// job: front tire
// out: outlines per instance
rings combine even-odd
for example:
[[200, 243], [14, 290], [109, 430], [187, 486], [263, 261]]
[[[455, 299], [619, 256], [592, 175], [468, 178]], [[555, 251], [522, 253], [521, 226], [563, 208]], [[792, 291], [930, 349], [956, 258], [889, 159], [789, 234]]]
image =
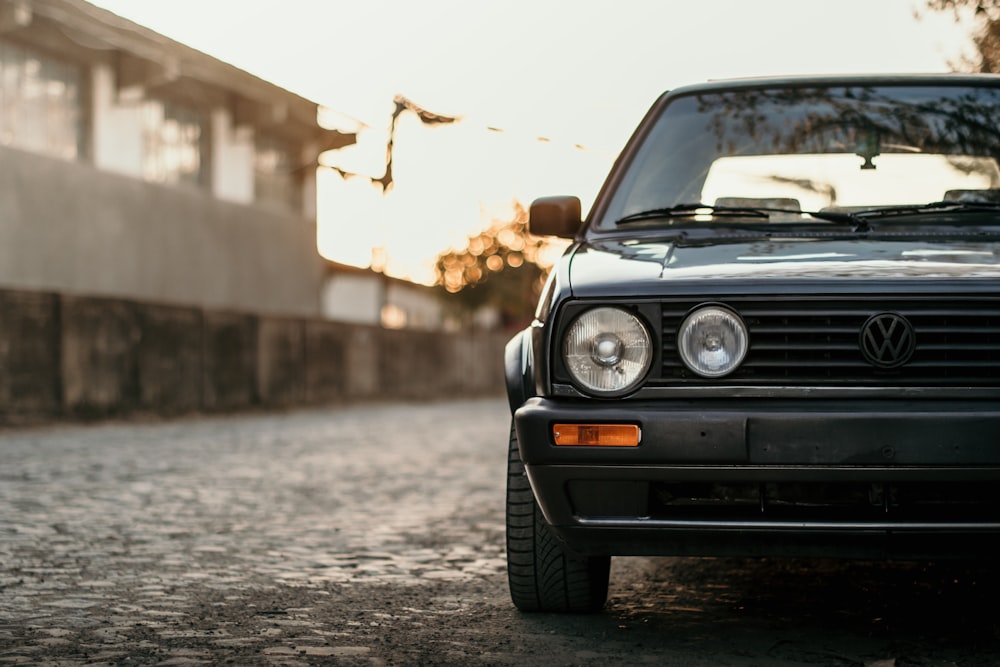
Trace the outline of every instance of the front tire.
[[512, 601], [519, 610], [529, 612], [593, 613], [602, 609], [607, 599], [610, 567], [610, 557], [582, 557], [567, 551], [552, 532], [539, 508], [529, 484], [519, 452], [516, 433], [512, 421], [510, 435], [506, 499], [506, 531], [508, 579]]

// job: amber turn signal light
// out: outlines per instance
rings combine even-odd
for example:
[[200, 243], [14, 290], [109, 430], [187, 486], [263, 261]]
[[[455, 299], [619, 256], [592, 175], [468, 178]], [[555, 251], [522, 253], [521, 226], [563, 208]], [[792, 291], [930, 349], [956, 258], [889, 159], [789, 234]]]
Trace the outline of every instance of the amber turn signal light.
[[638, 446], [641, 438], [641, 431], [638, 425], [630, 424], [554, 424], [552, 430], [554, 443], [559, 446], [595, 446], [618, 447], [633, 447]]

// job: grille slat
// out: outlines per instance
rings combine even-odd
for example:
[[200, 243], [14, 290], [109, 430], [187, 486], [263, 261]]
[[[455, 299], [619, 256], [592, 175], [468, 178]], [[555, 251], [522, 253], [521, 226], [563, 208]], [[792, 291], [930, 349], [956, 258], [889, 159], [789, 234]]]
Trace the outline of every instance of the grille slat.
[[[754, 344], [755, 349], [761, 351], [779, 351], [794, 354], [804, 351], [813, 351], [817, 349], [817, 345], [806, 342], [802, 342], [792, 339], [785, 342], [768, 341]], [[823, 345], [822, 349], [829, 352], [836, 351], [855, 352], [858, 348], [856, 339], [853, 343], [849, 343], [842, 341], [831, 342]]]
[[[950, 338], [954, 338], [962, 336], [970, 336], [976, 338], [981, 337], [984, 333], [988, 333], [994, 336], [1000, 335], [1000, 328], [994, 328], [978, 326], [956, 326], [949, 327], [920, 326], [921, 333], [926, 336], [941, 336]], [[914, 324], [919, 327], [919, 322]]]
[[[816, 327], [796, 326], [768, 326], [756, 325], [755, 330], [762, 334], [780, 336], [811, 335], [815, 335], [816, 331]], [[829, 326], [823, 330], [823, 334], [829, 336], [831, 335], [838, 336], [857, 334], [857, 328], [852, 326]]]
[[[980, 295], [903, 295], [896, 297], [855, 295], [849, 296], [814, 295], [760, 299], [711, 295], [701, 299], [681, 299], [662, 302], [662, 376], [659, 383], [675, 385], [714, 386], [778, 385], [875, 387], [892, 385], [1000, 387], [1000, 296]], [[676, 351], [676, 333], [687, 314], [704, 302], [721, 303], [740, 314], [749, 329], [750, 348], [742, 367], [722, 380], [705, 380], [686, 370]], [[905, 317], [913, 327], [916, 345], [911, 360], [896, 369], [877, 368], [866, 360], [860, 348], [860, 331], [869, 318], [881, 313], [894, 313]]]

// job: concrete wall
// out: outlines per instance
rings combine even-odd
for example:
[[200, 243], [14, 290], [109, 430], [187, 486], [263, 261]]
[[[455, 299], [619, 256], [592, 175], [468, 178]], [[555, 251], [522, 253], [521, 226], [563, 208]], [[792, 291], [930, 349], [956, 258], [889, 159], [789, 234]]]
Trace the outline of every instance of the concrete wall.
[[76, 163], [71, 163], [0, 146], [0, 288], [120, 297], [209, 308], [308, 316], [319, 316], [324, 264], [316, 249], [316, 224], [293, 213], [282, 213], [260, 207], [221, 201], [198, 189], [155, 185]]
[[321, 309], [323, 317], [340, 321], [369, 324], [382, 324], [388, 327], [429, 330], [441, 330], [446, 324], [444, 305], [440, 297], [431, 288], [403, 280], [391, 278], [367, 269], [332, 270], [327, 279], [321, 293]]
[[508, 335], [496, 332], [453, 334], [392, 330], [311, 318], [281, 317], [45, 292], [0, 290], [0, 424], [51, 419], [97, 418], [133, 414], [171, 415], [393, 399], [426, 399], [503, 393], [502, 351]]
[[335, 273], [327, 278], [321, 292], [321, 310], [324, 317], [353, 323], [376, 324], [380, 323], [382, 306], [386, 303], [387, 282], [384, 276], [372, 272]]

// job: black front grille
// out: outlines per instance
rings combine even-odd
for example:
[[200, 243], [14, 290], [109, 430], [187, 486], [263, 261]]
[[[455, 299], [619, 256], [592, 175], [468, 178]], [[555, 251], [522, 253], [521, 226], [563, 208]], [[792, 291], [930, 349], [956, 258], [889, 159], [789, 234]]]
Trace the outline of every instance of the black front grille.
[[[1000, 297], [905, 296], [888, 298], [863, 296], [835, 297], [810, 295], [805, 297], [708, 299], [703, 301], [681, 300], [662, 303], [662, 380], [669, 384], [792, 386], [883, 386], [1000, 387]], [[722, 380], [707, 381], [688, 371], [679, 358], [676, 347], [678, 330], [688, 312], [707, 301], [724, 304], [741, 315], [749, 330], [750, 348], [739, 370]], [[910, 360], [898, 368], [879, 368], [865, 359], [859, 343], [861, 329], [873, 315], [890, 312], [905, 317], [912, 326], [917, 344]]]

